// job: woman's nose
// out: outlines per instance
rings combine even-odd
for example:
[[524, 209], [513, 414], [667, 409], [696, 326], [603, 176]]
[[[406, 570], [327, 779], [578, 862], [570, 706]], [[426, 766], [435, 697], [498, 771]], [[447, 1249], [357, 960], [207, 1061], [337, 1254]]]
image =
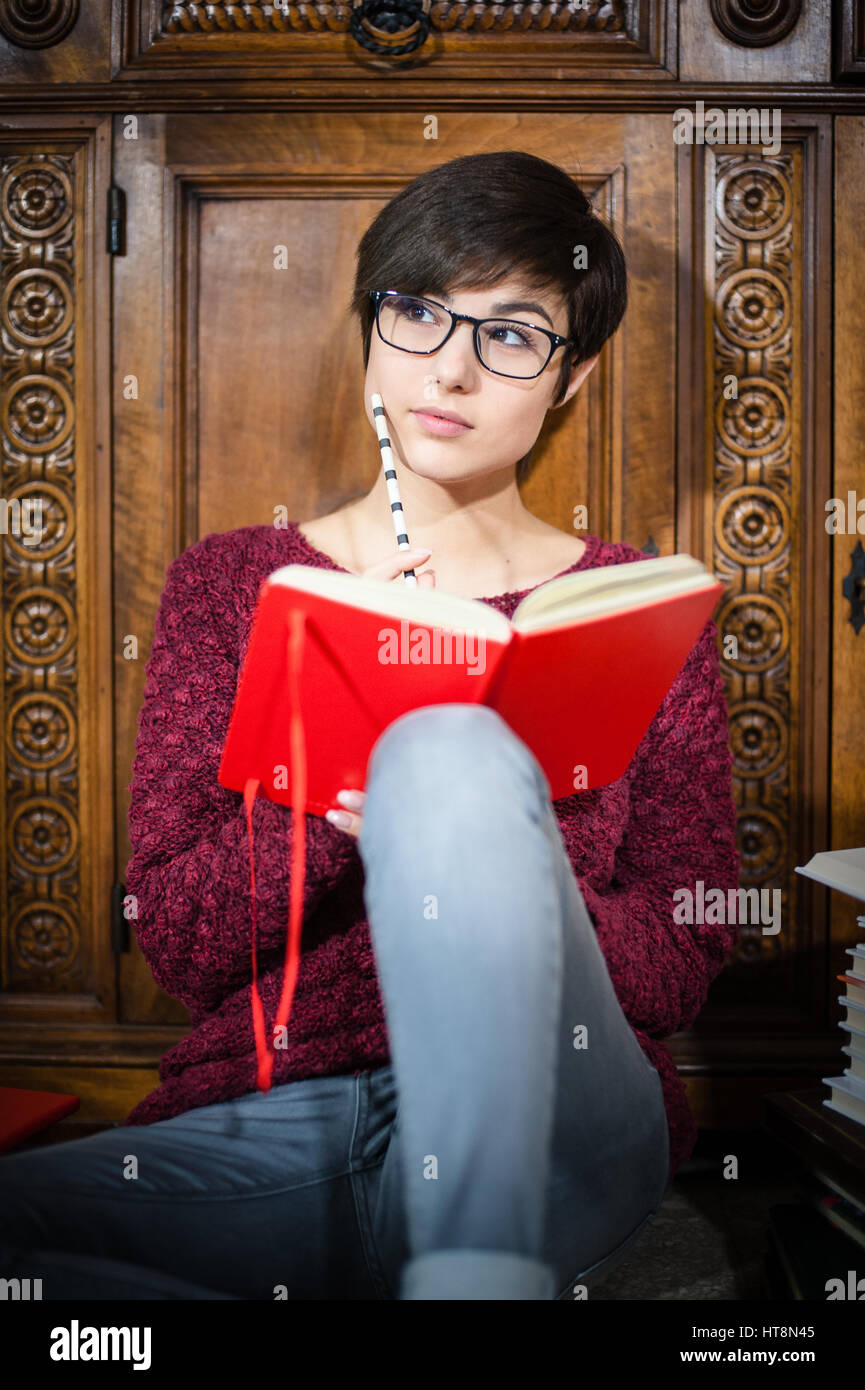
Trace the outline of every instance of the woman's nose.
[[439, 374], [450, 369], [451, 373], [462, 375], [480, 366], [474, 344], [473, 324], [466, 322], [460, 322], [442, 347], [434, 354]]

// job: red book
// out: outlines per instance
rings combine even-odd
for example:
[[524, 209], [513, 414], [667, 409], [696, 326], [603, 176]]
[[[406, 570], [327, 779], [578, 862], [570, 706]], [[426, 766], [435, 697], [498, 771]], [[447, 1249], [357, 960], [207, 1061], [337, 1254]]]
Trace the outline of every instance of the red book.
[[8, 1151], [53, 1123], [78, 1109], [81, 1102], [77, 1096], [6, 1087], [0, 1087], [0, 1153]]
[[[262, 585], [218, 774], [220, 784], [241, 793], [252, 777], [271, 800], [293, 806], [290, 715], [299, 714], [304, 733], [307, 811], [323, 816], [342, 787], [364, 790], [369, 756], [379, 735], [396, 717], [421, 706], [452, 702], [479, 703], [493, 707], [532, 750], [548, 778], [553, 800], [618, 779], [623, 773], [724, 589], [697, 559], [678, 554], [565, 575], [542, 584], [518, 605], [512, 620], [483, 602], [431, 589], [416, 589], [307, 566], [289, 565], [274, 572]], [[293, 613], [298, 627], [297, 701], [293, 703], [289, 667], [289, 618]]]
[[[484, 704], [497, 711], [533, 752], [548, 778], [552, 801], [621, 777], [715, 606], [723, 588], [698, 560], [678, 554], [564, 575], [539, 586], [518, 605], [511, 620], [490, 605], [441, 590], [415, 588], [307, 566], [289, 565], [274, 572], [262, 583], [218, 773], [219, 784], [243, 794], [250, 844], [252, 936], [252, 1009], [260, 1090], [270, 1089], [275, 1054], [267, 1043], [286, 1027], [299, 968], [305, 869], [305, 815], [324, 815], [342, 788], [365, 790], [368, 760], [379, 735], [399, 716], [420, 707], [451, 702]], [[292, 807], [296, 825], [292, 843], [288, 939], [281, 997], [270, 1030], [258, 988], [253, 804], [260, 788], [273, 801]]]
[[848, 986], [846, 993], [847, 998], [853, 1002], [865, 1005], [865, 977], [844, 973], [846, 974], [839, 974], [835, 977]]

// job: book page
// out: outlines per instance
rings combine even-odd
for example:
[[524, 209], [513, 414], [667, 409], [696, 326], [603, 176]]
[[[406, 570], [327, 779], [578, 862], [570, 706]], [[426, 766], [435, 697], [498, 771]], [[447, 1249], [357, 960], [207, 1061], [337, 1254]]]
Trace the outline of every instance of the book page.
[[552, 580], [538, 588], [517, 606], [511, 625], [521, 632], [547, 629], [607, 613], [630, 609], [683, 593], [711, 587], [718, 582], [701, 562], [687, 555], [679, 554], [673, 556], [602, 567]]
[[442, 629], [481, 635], [503, 643], [511, 641], [511, 626], [504, 614], [484, 603], [443, 590], [410, 588], [401, 581], [384, 581], [299, 565], [289, 565], [274, 571], [268, 578], [271, 583], [292, 587], [391, 618], [403, 618]]

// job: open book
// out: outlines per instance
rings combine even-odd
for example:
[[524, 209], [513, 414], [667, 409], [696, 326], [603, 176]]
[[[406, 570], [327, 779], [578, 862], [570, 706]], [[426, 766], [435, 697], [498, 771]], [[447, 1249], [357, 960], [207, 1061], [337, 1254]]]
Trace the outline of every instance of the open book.
[[280, 567], [262, 584], [217, 778], [224, 787], [243, 792], [253, 778], [271, 800], [323, 815], [342, 788], [365, 789], [368, 759], [378, 736], [400, 715], [427, 705], [455, 702], [484, 704], [494, 709], [535, 754], [548, 779], [552, 800], [611, 782], [622, 775], [724, 589], [701, 562], [680, 554], [566, 574], [540, 585], [518, 605], [511, 621], [487, 603], [435, 589], [409, 589], [405, 585], [300, 565]]
[[679, 554], [564, 575], [539, 586], [519, 604], [511, 621], [489, 604], [436, 589], [408, 589], [402, 584], [298, 565], [279, 568], [261, 586], [218, 774], [220, 784], [243, 794], [249, 840], [252, 925], [252, 1009], [260, 1090], [270, 1088], [275, 1057], [257, 981], [257, 919], [253, 809], [257, 792], [293, 808], [288, 935], [282, 989], [271, 1034], [275, 1038], [287, 1025], [300, 965], [306, 854], [306, 813], [324, 815], [342, 788], [365, 790], [369, 757], [380, 734], [399, 716], [419, 707], [452, 702], [483, 704], [495, 709], [534, 753], [545, 772], [553, 801], [622, 776], [661, 702], [713, 610], [723, 587], [697, 560]]

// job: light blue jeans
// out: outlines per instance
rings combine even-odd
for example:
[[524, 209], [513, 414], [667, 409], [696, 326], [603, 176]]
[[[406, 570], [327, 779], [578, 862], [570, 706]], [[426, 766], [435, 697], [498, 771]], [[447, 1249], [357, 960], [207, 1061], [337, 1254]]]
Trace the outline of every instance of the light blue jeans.
[[0, 1277], [40, 1278], [45, 1299], [271, 1299], [570, 1300], [608, 1271], [652, 1219], [666, 1191], [670, 1147], [660, 1077], [642, 1052], [621, 1010], [559, 831], [546, 779], [533, 754], [496, 713], [485, 707], [457, 703], [420, 708], [392, 722], [372, 750], [359, 846], [365, 872], [364, 893], [390, 1043], [391, 1064], [371, 1071], [290, 1082], [145, 1126], [121, 1127], [79, 1140], [0, 1157]]

